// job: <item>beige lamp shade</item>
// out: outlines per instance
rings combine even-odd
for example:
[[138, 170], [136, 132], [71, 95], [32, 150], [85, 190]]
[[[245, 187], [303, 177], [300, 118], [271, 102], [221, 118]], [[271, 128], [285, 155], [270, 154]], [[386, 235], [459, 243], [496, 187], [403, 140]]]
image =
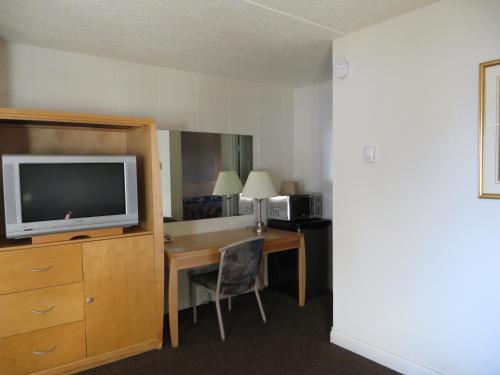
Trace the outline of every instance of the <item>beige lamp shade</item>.
[[283, 181], [281, 186], [280, 193], [280, 194], [285, 195], [299, 194], [300, 190], [298, 182], [294, 181]]
[[278, 195], [278, 194], [273, 184], [271, 177], [268, 172], [264, 171], [252, 171], [249, 175], [246, 182], [242, 192], [242, 196], [250, 198], [259, 199], [263, 199], [273, 197]]
[[242, 183], [235, 171], [220, 171], [214, 188], [213, 195], [222, 196], [237, 194], [241, 193], [243, 189]]

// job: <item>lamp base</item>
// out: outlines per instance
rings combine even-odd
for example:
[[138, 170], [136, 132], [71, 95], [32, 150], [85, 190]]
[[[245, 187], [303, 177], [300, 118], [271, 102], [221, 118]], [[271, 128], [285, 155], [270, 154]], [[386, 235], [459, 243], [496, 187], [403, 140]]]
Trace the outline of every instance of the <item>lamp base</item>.
[[259, 234], [267, 231], [268, 229], [264, 224], [263, 222], [258, 221], [254, 227], [252, 227], [253, 232], [257, 232], [255, 233]]

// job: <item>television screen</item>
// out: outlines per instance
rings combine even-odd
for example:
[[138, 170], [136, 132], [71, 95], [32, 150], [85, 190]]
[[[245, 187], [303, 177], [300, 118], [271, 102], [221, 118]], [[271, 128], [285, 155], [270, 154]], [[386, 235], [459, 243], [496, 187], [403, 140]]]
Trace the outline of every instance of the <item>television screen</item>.
[[112, 215], [122, 215], [126, 213], [126, 202], [124, 178], [124, 163], [51, 163], [49, 164], [19, 164], [19, 171], [22, 218], [23, 223], [37, 222], [41, 221], [96, 217]]
[[5, 214], [5, 238], [20, 238], [53, 233], [81, 231], [102, 228], [136, 226], [139, 222], [136, 156], [132, 155], [1, 155], [1, 166], [3, 189], [3, 206]]

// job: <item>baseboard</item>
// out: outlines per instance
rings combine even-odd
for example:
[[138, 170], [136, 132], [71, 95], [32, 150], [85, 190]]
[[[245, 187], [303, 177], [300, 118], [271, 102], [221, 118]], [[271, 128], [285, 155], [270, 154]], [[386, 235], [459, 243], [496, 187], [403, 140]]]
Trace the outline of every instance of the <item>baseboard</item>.
[[361, 341], [355, 338], [338, 331], [332, 328], [330, 336], [330, 341], [335, 344], [387, 367], [403, 374], [412, 375], [442, 375], [442, 373], [436, 371], [403, 358], [384, 350]]

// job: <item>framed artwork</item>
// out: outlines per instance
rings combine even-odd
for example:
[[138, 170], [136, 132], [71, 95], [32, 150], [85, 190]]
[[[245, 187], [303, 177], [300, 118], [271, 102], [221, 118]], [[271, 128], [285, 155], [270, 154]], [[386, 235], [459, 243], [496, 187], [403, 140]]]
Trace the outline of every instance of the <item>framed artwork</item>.
[[485, 198], [500, 199], [500, 59], [480, 64], [480, 198]]

